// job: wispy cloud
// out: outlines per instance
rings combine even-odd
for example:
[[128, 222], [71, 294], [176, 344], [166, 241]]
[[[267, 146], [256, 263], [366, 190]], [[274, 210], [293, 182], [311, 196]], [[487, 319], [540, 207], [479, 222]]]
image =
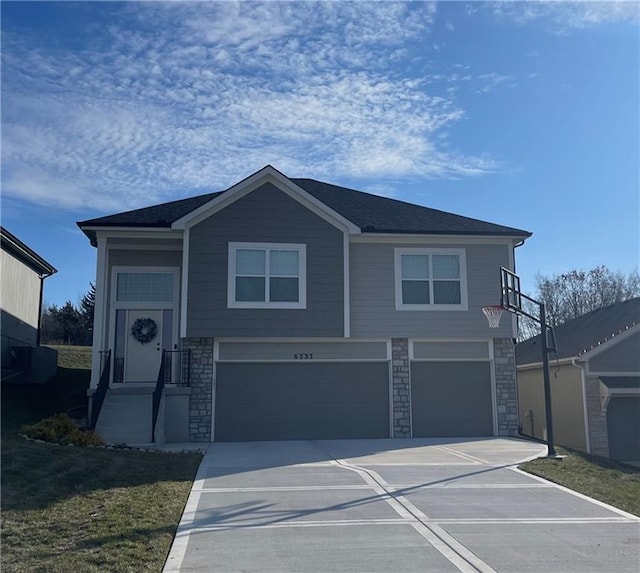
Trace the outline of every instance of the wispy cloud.
[[[498, 168], [491, 158], [456, 153], [443, 144], [442, 131], [466, 116], [453, 98], [455, 91], [434, 94], [427, 78], [416, 79], [403, 72], [420, 54], [419, 44], [429, 35], [436, 9], [432, 3], [362, 2], [243, 2], [163, 3], [152, 2], [127, 4], [91, 3], [93, 24], [75, 29], [71, 38], [56, 37], [48, 42], [31, 30], [3, 29], [3, 193], [40, 204], [106, 210], [139, 206], [183, 194], [222, 188], [269, 162], [293, 176], [336, 177], [388, 180], [401, 177], [446, 177], [475, 176]], [[507, 76], [476, 78], [480, 89], [494, 89]], [[89, 10], [88, 5], [62, 5], [68, 10]], [[458, 73], [447, 82], [468, 81]]]
[[573, 2], [562, 0], [535, 1], [509, 0], [480, 4], [483, 8], [491, 10], [495, 15], [520, 24], [526, 24], [535, 20], [541, 20], [549, 22], [555, 32], [564, 33], [576, 29], [586, 28], [606, 23], [625, 22], [636, 23], [640, 22], [640, 3], [636, 0], [620, 0], [598, 1], [584, 0]]

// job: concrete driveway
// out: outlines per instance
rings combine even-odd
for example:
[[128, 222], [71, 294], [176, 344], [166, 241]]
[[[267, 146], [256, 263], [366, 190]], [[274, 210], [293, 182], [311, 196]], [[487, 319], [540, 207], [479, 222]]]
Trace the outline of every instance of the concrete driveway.
[[328, 572], [537, 572], [635, 572], [640, 569], [640, 519], [515, 469], [514, 464], [546, 453], [546, 448], [535, 443], [512, 439], [416, 439], [227, 443], [212, 444], [202, 462], [164, 571], [309, 573]]

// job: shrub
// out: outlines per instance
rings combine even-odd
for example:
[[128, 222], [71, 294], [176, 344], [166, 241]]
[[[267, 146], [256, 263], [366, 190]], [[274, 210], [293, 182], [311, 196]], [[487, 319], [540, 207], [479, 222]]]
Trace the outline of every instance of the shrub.
[[35, 424], [23, 427], [22, 431], [24, 435], [30, 438], [64, 445], [91, 446], [100, 446], [105, 445], [104, 441], [98, 435], [91, 431], [83, 431], [79, 429], [68, 415], [63, 413], [46, 418]]

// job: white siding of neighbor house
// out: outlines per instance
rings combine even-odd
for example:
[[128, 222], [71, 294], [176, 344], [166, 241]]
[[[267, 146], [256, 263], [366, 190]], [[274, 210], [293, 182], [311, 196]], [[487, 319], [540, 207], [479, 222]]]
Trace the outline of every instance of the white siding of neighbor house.
[[[552, 409], [555, 443], [586, 452], [586, 444], [581, 369], [569, 364], [557, 366], [552, 363], [550, 380]], [[542, 367], [531, 369], [522, 369], [517, 372], [519, 419], [524, 434], [531, 435], [540, 439], [546, 439], [546, 422]]]
[[[6, 313], [25, 325], [26, 330], [30, 331], [29, 340], [19, 340], [27, 344], [35, 344], [35, 330], [38, 326], [38, 316], [40, 292], [40, 279], [37, 273], [2, 249], [0, 261], [1, 288], [0, 293], [0, 308]], [[3, 335], [14, 336], [9, 333], [3, 331]]]
[[[403, 337], [456, 339], [467, 338], [512, 337], [512, 323], [509, 315], [503, 316], [499, 329], [490, 329], [481, 307], [500, 303], [500, 266], [509, 268], [511, 245], [505, 244], [459, 244], [352, 243], [350, 247], [351, 291], [351, 331], [353, 337]], [[463, 248], [466, 254], [467, 276], [468, 310], [456, 311], [431, 310], [421, 311], [397, 311], [395, 304], [394, 248]]]

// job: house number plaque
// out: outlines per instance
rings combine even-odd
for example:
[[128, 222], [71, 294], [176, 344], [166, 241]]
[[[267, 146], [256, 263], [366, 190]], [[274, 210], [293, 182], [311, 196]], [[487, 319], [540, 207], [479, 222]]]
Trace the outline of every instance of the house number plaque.
[[313, 353], [295, 353], [292, 357], [296, 360], [309, 360], [313, 359]]

